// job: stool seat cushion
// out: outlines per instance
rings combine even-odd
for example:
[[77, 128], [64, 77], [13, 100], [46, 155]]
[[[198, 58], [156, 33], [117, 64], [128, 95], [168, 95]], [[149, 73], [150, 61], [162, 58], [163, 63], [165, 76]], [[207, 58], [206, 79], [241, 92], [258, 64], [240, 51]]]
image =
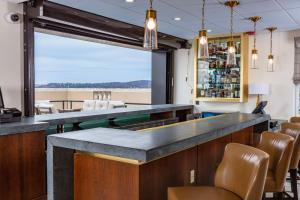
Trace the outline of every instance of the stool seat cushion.
[[240, 197], [229, 191], [220, 188], [214, 187], [198, 187], [194, 186], [196, 187], [172, 187], [168, 189], [168, 200], [242, 200]]

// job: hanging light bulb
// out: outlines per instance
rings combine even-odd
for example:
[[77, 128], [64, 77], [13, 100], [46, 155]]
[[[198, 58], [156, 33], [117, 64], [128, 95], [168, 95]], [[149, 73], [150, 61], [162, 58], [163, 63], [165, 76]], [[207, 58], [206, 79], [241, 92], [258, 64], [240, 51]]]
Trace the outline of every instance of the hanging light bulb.
[[153, 0], [150, 0], [150, 7], [146, 12], [145, 26], [144, 37], [144, 48], [152, 50], [154, 49], [158, 49], [157, 32], [157, 15], [156, 11], [152, 9]]
[[198, 58], [202, 60], [205, 60], [209, 58], [208, 43], [207, 34], [207, 30], [205, 28], [205, 6], [206, 0], [203, 0], [202, 11], [202, 30], [199, 31], [199, 35], [198, 52]]
[[268, 57], [268, 61], [267, 70], [268, 72], [272, 72], [276, 71], [274, 69], [274, 56], [272, 51], [273, 47], [273, 32], [278, 28], [274, 27], [270, 27], [266, 29], [270, 31], [270, 53]]
[[258, 50], [256, 48], [256, 26], [258, 21], [262, 19], [261, 18], [260, 16], [252, 16], [254, 17], [250, 17], [249, 20], [251, 20], [254, 24], [254, 42], [252, 51], [251, 60], [251, 69], [258, 69], [257, 64], [258, 54]]
[[236, 65], [236, 51], [234, 42], [233, 33], [233, 9], [234, 7], [239, 5], [239, 1], [234, 0], [230, 0], [225, 2], [225, 6], [226, 6], [230, 7], [231, 11], [230, 25], [231, 39], [228, 43], [228, 45], [227, 66], [231, 66], [231, 67]]

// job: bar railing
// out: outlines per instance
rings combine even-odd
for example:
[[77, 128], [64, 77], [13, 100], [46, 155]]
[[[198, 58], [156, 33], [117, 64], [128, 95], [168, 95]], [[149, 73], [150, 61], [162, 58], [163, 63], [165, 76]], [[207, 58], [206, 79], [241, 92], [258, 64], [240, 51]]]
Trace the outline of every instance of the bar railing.
[[[62, 103], [62, 108], [63, 110], [68, 109], [73, 109], [73, 103], [82, 103], [85, 101], [81, 100], [52, 100], [49, 102], [54, 103]], [[152, 105], [149, 103], [139, 103], [129, 102], [125, 102], [126, 105]]]

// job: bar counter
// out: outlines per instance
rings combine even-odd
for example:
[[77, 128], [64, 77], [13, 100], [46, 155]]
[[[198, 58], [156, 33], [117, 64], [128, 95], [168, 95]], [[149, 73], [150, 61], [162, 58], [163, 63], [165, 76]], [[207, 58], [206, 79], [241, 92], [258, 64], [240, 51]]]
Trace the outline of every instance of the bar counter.
[[80, 129], [79, 123], [86, 122], [93, 120], [99, 121], [104, 119], [111, 122], [110, 127], [115, 127], [114, 120], [120, 117], [129, 117], [135, 115], [148, 115], [150, 121], [170, 119], [175, 119], [179, 121], [186, 120], [187, 115], [193, 113], [193, 105], [154, 105], [152, 106], [143, 106], [121, 109], [105, 110], [94, 112], [79, 112], [37, 116], [33, 117], [23, 118], [20, 122], [0, 124], [0, 195], [1, 199], [6, 199], [43, 200], [47, 199], [46, 162], [46, 135], [46, 131], [50, 126], [55, 125], [62, 127], [56, 132], [64, 132], [63, 126], [69, 123], [73, 124], [74, 130]]
[[77, 199], [117, 199], [127, 195], [126, 199], [138, 200], [166, 199], [167, 187], [173, 186], [201, 184], [211, 184], [216, 166], [221, 160], [226, 144], [233, 142], [254, 145], [253, 134], [268, 130], [269, 116], [238, 113], [233, 113], [210, 118], [190, 121], [139, 131], [132, 131], [101, 128], [53, 135], [48, 137], [48, 200]]

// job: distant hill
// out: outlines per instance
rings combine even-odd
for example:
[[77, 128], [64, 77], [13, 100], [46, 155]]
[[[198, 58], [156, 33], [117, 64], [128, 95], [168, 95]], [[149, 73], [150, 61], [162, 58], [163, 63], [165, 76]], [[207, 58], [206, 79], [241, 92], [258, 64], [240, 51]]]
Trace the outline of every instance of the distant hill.
[[151, 88], [151, 81], [149, 80], [137, 80], [139, 81], [121, 82], [116, 82], [96, 83], [58, 83], [40, 84], [36, 84], [36, 88], [125, 88], [123, 89], [130, 88]]

